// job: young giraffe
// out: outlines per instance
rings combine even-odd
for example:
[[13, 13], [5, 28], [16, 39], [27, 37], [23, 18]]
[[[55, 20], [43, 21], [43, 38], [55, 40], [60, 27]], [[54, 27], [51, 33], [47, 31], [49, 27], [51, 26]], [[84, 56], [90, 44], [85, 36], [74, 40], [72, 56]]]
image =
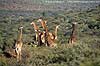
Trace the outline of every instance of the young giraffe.
[[21, 59], [22, 51], [21, 53], [23, 43], [22, 38], [22, 31], [23, 27], [21, 27], [19, 28], [20, 32], [19, 30], [19, 35], [17, 40], [15, 44], [15, 50], [17, 58], [17, 61], [21, 61]]
[[36, 35], [36, 40], [38, 43], [38, 45], [42, 45], [41, 37], [42, 33], [40, 32], [38, 26], [34, 23], [36, 22], [32, 22], [31, 25], [33, 25]]
[[73, 44], [75, 41], [76, 43], [77, 38], [76, 37], [76, 27], [77, 23], [75, 22], [73, 23], [72, 24], [72, 32], [69, 39], [68, 43]]

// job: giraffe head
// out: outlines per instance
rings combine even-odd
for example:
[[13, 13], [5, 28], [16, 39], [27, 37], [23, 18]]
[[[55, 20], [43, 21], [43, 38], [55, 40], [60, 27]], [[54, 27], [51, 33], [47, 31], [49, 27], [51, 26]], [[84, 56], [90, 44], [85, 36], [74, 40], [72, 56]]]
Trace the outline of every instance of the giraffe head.
[[20, 28], [19, 26], [19, 29], [23, 29], [22, 25]]
[[29, 23], [34, 27], [34, 29], [36, 32], [39, 31], [39, 27], [34, 23], [36, 22], [31, 22], [33, 23]]
[[71, 23], [75, 25], [78, 23], [76, 22]]
[[57, 25], [56, 28], [58, 29], [60, 25]]
[[35, 23], [33, 22], [29, 23], [32, 25]]
[[42, 18], [40, 18], [36, 21], [39, 22], [43, 21]]
[[44, 21], [46, 25], [47, 21], [42, 19], [43, 18], [39, 18], [37, 21], [37, 22], [41, 22]]

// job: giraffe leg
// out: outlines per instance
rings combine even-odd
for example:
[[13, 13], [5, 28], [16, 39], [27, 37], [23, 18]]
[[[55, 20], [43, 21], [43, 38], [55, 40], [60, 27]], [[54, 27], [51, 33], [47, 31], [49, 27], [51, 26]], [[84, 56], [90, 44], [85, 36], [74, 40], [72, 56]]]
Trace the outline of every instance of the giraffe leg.
[[38, 41], [38, 35], [36, 33], [36, 41]]
[[22, 57], [21, 49], [20, 50], [20, 62], [22, 58], [21, 55]]
[[16, 52], [17, 58], [17, 63], [19, 60], [19, 53], [18, 48], [16, 48]]

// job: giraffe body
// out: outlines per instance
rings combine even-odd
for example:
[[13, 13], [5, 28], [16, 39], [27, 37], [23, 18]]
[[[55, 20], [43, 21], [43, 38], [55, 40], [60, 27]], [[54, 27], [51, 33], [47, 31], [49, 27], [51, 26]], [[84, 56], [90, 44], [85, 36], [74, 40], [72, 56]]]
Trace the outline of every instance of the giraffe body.
[[21, 61], [21, 59], [22, 51], [21, 53], [23, 43], [22, 40], [22, 28], [24, 27], [20, 27], [20, 31], [19, 34], [18, 39], [15, 44], [15, 50], [17, 58], [17, 61]]
[[36, 22], [32, 22], [31, 25], [33, 25], [36, 35], [36, 40], [39, 46], [43, 45], [42, 44], [41, 35], [43, 37], [44, 36], [42, 32], [41, 33], [38, 27], [35, 23]]
[[76, 25], [77, 23], [76, 22], [72, 24], [72, 32], [69, 39], [70, 40], [67, 42], [72, 44], [76, 42], [77, 41], [76, 34]]

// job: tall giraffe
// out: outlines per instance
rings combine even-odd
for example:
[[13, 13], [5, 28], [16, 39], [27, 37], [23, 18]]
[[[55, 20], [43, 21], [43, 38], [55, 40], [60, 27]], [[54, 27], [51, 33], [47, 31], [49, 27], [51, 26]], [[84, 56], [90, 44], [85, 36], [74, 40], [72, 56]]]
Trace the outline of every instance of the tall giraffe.
[[40, 20], [39, 18], [37, 22], [40, 22], [44, 30], [44, 31], [48, 32], [48, 29], [46, 25], [47, 21], [44, 21], [44, 20], [40, 18]]
[[20, 27], [19, 29], [19, 33], [18, 38], [15, 44], [15, 50], [17, 57], [17, 61], [21, 61], [21, 59], [22, 51], [21, 53], [23, 43], [22, 38], [22, 31], [23, 27]]
[[33, 22], [30, 24], [33, 25], [36, 35], [36, 41], [38, 41], [38, 35], [39, 29], [37, 25]]
[[39, 20], [36, 22], [40, 22], [45, 32], [45, 36], [44, 36], [46, 43], [45, 41], [46, 46], [53, 46], [55, 41], [57, 38], [57, 30], [59, 26], [60, 25], [56, 26], [54, 33], [48, 32], [48, 29], [46, 25], [46, 21], [45, 21], [41, 19], [37, 19]]
[[48, 21], [44, 21], [44, 20], [40, 18], [40, 20], [39, 18], [37, 22], [40, 22], [44, 30], [43, 33], [44, 36], [42, 38], [44, 39], [44, 43], [47, 47], [48, 45], [48, 39], [47, 41], [48, 33], [48, 29], [46, 25], [46, 22]]
[[36, 22], [32, 22], [31, 25], [33, 25], [36, 35], [36, 40], [38, 43], [38, 45], [41, 45], [42, 44], [41, 37], [42, 33], [40, 31], [38, 27], [35, 23]]
[[72, 32], [69, 39], [68, 43], [74, 44], [72, 43], [76, 42], [77, 38], [76, 37], [76, 27], [77, 23], [75, 22], [73, 23], [72, 24]]

